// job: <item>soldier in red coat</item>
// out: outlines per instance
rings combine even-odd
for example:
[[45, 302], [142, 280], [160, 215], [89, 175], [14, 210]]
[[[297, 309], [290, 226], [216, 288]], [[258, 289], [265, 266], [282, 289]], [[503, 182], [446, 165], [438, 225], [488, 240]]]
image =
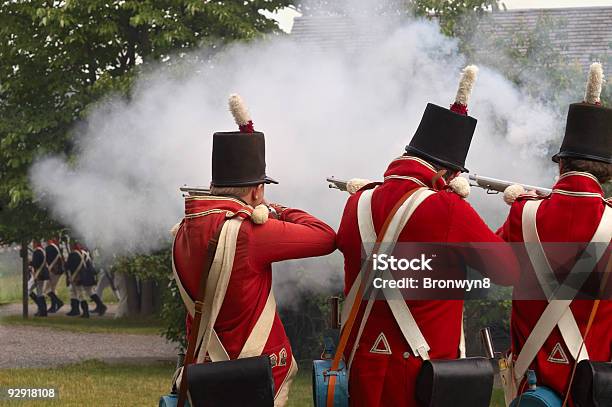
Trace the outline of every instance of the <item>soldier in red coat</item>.
[[[263, 185], [277, 182], [265, 175], [264, 134], [253, 130], [253, 125], [238, 95], [230, 97], [230, 108], [240, 128], [240, 132], [218, 132], [213, 135], [212, 178], [210, 195], [187, 197], [185, 201], [185, 217], [177, 228], [173, 248], [173, 265], [177, 282], [190, 315], [205, 263], [208, 243], [224, 220], [242, 219], [234, 241], [235, 249], [231, 276], [213, 328], [219, 340], [211, 345], [206, 355], [199, 353], [198, 361], [237, 359], [250, 356], [269, 355], [275, 387], [275, 406], [284, 406], [287, 402], [289, 387], [297, 371], [297, 365], [282, 323], [277, 312], [272, 289], [272, 263], [285, 260], [327, 255], [335, 250], [335, 232], [325, 223], [304, 211], [275, 204], [266, 204]], [[192, 316], [188, 315], [187, 326], [191, 324]]]
[[[602, 184], [612, 180], [612, 109], [602, 107], [599, 99], [602, 73], [601, 64], [592, 64], [585, 102], [569, 105], [565, 137], [558, 154], [553, 156], [553, 161], [558, 163], [560, 176], [549, 196], [540, 197], [530, 194], [519, 195], [521, 187], [513, 186], [507, 189], [505, 195], [510, 202], [518, 195], [512, 205], [508, 218], [497, 233], [508, 242], [525, 242], [525, 248], [542, 248], [543, 263], [537, 261], [537, 253], [526, 256], [527, 262], [523, 266], [519, 284], [514, 293], [511, 323], [511, 355], [514, 362], [514, 389], [508, 389], [510, 393], [525, 391], [523, 377], [527, 368], [535, 371], [538, 384], [551, 388], [563, 398], [567, 394], [572, 369], [576, 360], [612, 361], [612, 302], [602, 300], [585, 342], [583, 340], [594, 303], [588, 300], [575, 300], [567, 304], [559, 321], [551, 319], [548, 328], [536, 329], [537, 321], [547, 322], [549, 301], [544, 300], [554, 296], [554, 289], [559, 287], [570, 274], [579, 252], [587, 242], [599, 242], [604, 252], [609, 243], [612, 227], [611, 203], [603, 197]], [[595, 269], [601, 271], [605, 269], [609, 256], [602, 255]], [[538, 296], [532, 295], [534, 286]], [[557, 242], [575, 242], [563, 245]], [[551, 305], [561, 301], [551, 301]], [[572, 300], [565, 297], [560, 300]]]
[[57, 284], [61, 276], [64, 272], [64, 260], [59, 245], [59, 240], [55, 239], [49, 239], [45, 248], [46, 258], [46, 265], [49, 272], [49, 280], [45, 282], [44, 290], [47, 296], [50, 298], [51, 306], [48, 310], [49, 313], [55, 313], [64, 305], [63, 301], [57, 296], [56, 291]]
[[37, 240], [33, 240], [33, 250], [30, 264], [31, 276], [28, 284], [29, 288], [29, 296], [37, 304], [37, 311], [34, 316], [47, 317], [47, 307], [45, 298], [43, 294], [44, 283], [49, 280], [49, 271], [47, 267], [45, 258], [46, 254], [41, 242]]
[[[371, 193], [371, 218], [375, 232], [379, 236], [383, 224], [402, 196], [416, 188], [423, 188], [428, 195], [414, 211], [399, 235], [398, 242], [438, 242], [447, 243], [470, 242], [495, 243], [498, 247], [481, 255], [466, 256], [464, 262], [475, 268], [498, 284], [512, 285], [518, 274], [517, 263], [509, 247], [493, 233], [465, 199], [469, 190], [466, 179], [457, 176], [466, 169], [464, 165], [477, 120], [467, 115], [467, 100], [477, 73], [475, 66], [465, 68], [456, 101], [450, 109], [428, 104], [420, 124], [404, 155], [392, 161], [384, 174], [384, 181], [381, 185], [369, 184], [350, 197], [346, 205], [337, 237], [337, 243], [345, 258], [345, 293], [351, 298], [351, 289], [361, 281], [362, 249], [364, 242], [360, 233], [360, 202], [364, 194]], [[349, 393], [351, 406], [407, 406], [416, 407], [415, 382], [424, 358], [439, 359], [456, 359], [460, 357], [463, 340], [463, 300], [422, 300], [406, 299], [406, 304], [428, 346], [416, 352], [400, 328], [389, 302], [377, 299], [368, 311], [367, 299], [357, 298], [361, 305], [344, 354], [349, 368]], [[465, 278], [465, 268], [447, 271], [458, 278]]]

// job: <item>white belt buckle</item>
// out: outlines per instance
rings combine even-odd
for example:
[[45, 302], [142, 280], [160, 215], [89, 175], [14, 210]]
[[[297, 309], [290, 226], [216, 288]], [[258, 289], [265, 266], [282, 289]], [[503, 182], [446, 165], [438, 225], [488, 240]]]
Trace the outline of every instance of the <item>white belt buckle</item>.
[[428, 360], [429, 359], [428, 352], [429, 348], [425, 345], [420, 345], [416, 350], [415, 356], [419, 356], [420, 357], [424, 360]]

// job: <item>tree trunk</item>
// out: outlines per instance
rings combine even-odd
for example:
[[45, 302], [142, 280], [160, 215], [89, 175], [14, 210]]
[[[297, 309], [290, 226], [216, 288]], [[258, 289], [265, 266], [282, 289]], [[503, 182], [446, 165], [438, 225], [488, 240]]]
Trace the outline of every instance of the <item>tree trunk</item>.
[[160, 284], [158, 282], [154, 281], [153, 292], [153, 310], [157, 315], [161, 309], [162, 303], [161, 299], [162, 297], [162, 293], [160, 288]]
[[125, 277], [128, 299], [127, 297], [128, 311], [128, 316], [135, 316], [139, 315], [140, 311], [140, 296], [138, 290], [137, 282], [135, 277], [131, 275], [126, 275]]
[[145, 280], [141, 281], [141, 285], [140, 308], [141, 316], [149, 316], [153, 314], [154, 284], [153, 280]]
[[28, 290], [29, 272], [28, 249], [28, 242], [21, 242], [21, 250], [20, 254], [22, 258], [22, 315], [23, 319], [28, 319], [28, 309], [29, 301]]

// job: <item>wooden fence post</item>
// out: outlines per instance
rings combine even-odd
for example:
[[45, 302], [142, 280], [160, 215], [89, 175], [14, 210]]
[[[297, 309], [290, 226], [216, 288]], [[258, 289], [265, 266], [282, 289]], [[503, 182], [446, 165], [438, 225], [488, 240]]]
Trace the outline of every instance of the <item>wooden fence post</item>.
[[29, 271], [28, 248], [28, 242], [24, 241], [21, 244], [21, 249], [20, 253], [22, 260], [22, 315], [23, 319], [28, 319], [28, 310], [29, 300], [28, 291]]

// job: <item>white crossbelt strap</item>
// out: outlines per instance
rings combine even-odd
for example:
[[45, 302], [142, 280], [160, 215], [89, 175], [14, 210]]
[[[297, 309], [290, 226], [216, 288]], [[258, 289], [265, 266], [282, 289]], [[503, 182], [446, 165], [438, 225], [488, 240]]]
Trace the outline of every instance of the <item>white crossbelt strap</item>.
[[[542, 201], [530, 201], [526, 203], [523, 212], [523, 220], [522, 224], [525, 246], [534, 269], [537, 278], [547, 298], [551, 303], [553, 295], [559, 296], [560, 285], [557, 280], [556, 276], [546, 256], [537, 231], [536, 220], [536, 216], [539, 206]], [[571, 310], [568, 305], [563, 315], [557, 324], [559, 328], [565, 343], [571, 353], [573, 358], [579, 361], [589, 358], [586, 346], [581, 349], [582, 337], [580, 330]], [[589, 276], [587, 273], [572, 273], [565, 282], [568, 287], [576, 288], [575, 294], [568, 297], [563, 296], [562, 298], [573, 298]], [[563, 303], [559, 303], [555, 306], [561, 307]], [[575, 281], [578, 277], [582, 280]], [[581, 352], [580, 356], [577, 352]]]
[[[51, 262], [52, 263], [47, 265], [48, 270], [51, 271], [55, 266], [59, 260], [61, 255], [61, 253], [58, 246], [54, 244], [52, 244], [50, 245], [56, 248], [57, 254], [53, 261]], [[46, 254], [45, 256], [45, 262], [46, 260]]]
[[[237, 234], [240, 228], [241, 219], [233, 219], [224, 225], [224, 230], [226, 225], [231, 228], [230, 234], [220, 233], [219, 244], [209, 275], [205, 297], [204, 309], [209, 305], [218, 307], [217, 315], [224, 298], [233, 266], [233, 259], [235, 251]], [[271, 288], [265, 306], [242, 349], [238, 358], [261, 355], [270, 333], [276, 312], [276, 302]], [[201, 363], [207, 354], [213, 362], [229, 360], [229, 355], [220, 340], [215, 330], [211, 328], [207, 353], [202, 345], [198, 354], [197, 362]], [[182, 299], [190, 315], [194, 314], [194, 302], [188, 294], [179, 277], [173, 260], [172, 264], [174, 277]], [[203, 343], [205, 329], [200, 329], [198, 336], [198, 344]], [[216, 291], [221, 274], [223, 274], [222, 284], [218, 287], [219, 291]], [[208, 303], [205, 298], [215, 298]], [[209, 286], [210, 290], [213, 294], [209, 296]], [[206, 317], [203, 312], [202, 318]]]
[[[357, 208], [358, 216], [358, 224], [361, 238], [366, 254], [366, 258], [370, 256], [376, 240], [376, 234], [371, 217], [371, 200], [374, 189], [364, 190], [359, 199]], [[347, 320], [351, 309], [356, 299], [356, 297], [360, 284], [359, 284], [363, 278], [363, 270], [361, 270], [352, 285], [346, 297], [341, 314], [341, 321], [342, 327]]]
[[276, 303], [271, 287], [265, 306], [241, 351], [238, 358], [243, 358], [261, 355], [270, 334], [276, 313]]
[[80, 257], [80, 262], [76, 269], [72, 274], [71, 272], [70, 278], [71, 282], [74, 282], [77, 276], [80, 272], [85, 266], [85, 260], [84, 256], [82, 252], [76, 251], [76, 253], [78, 253]]
[[[559, 326], [563, 339], [573, 358], [578, 361], [588, 359], [588, 353], [586, 347], [578, 355], [583, 339], [580, 330], [571, 310], [570, 306], [574, 298], [590, 274], [583, 270], [593, 270], [607, 249], [602, 243], [609, 243], [612, 236], [612, 209], [606, 206], [598, 227], [588, 245], [570, 272], [563, 284], [559, 284], [547, 259], [537, 233], [536, 214], [541, 201], [528, 201], [523, 210], [523, 236], [529, 257], [537, 277], [550, 303], [542, 314], [521, 350], [516, 360], [514, 374], [516, 380], [520, 380], [555, 327]], [[560, 300], [551, 299], [554, 297], [565, 298]]]
[[[419, 356], [425, 360], [429, 359], [428, 352], [430, 348], [420, 330], [398, 288], [394, 289], [383, 290], [389, 306], [399, 327], [415, 356]], [[425, 199], [436, 193], [426, 188], [421, 188], [414, 193], [403, 203], [390, 223], [377, 253], [392, 253], [401, 232], [416, 209]], [[373, 244], [376, 240], [376, 235], [372, 220], [371, 201], [373, 190], [368, 190], [361, 194], [358, 204], [358, 220], [361, 238], [368, 258], [372, 255]], [[358, 344], [373, 305], [377, 293], [377, 289], [372, 289], [349, 360], [349, 367], [352, 362]], [[351, 293], [360, 284], [370, 285], [374, 278], [374, 273], [370, 273], [368, 281], [362, 281], [367, 270], [363, 267], [351, 288]], [[352, 308], [352, 301], [359, 300], [353, 296], [352, 300], [348, 298], [344, 306], [344, 310]], [[386, 279], [393, 278], [388, 271], [381, 276]], [[368, 261], [363, 264], [367, 267]]]
[[37, 250], [41, 250], [43, 254], [43, 260], [39, 268], [34, 271], [34, 280], [38, 279], [39, 276], [42, 271], [46, 265], [46, 254], [44, 250], [40, 249], [35, 249]]

